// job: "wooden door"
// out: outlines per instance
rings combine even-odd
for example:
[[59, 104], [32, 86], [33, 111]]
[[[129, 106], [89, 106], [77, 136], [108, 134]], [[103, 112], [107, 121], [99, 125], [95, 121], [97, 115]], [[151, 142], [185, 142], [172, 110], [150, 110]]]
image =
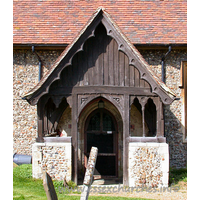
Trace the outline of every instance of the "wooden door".
[[94, 146], [98, 148], [98, 153], [96, 165], [94, 175], [95, 179], [101, 178], [104, 177], [117, 177], [117, 165], [118, 161], [117, 148], [117, 126], [116, 121], [114, 117], [110, 112], [105, 109], [98, 109], [91, 113], [86, 122], [85, 131], [85, 167], [86, 167], [89, 154], [92, 146]]

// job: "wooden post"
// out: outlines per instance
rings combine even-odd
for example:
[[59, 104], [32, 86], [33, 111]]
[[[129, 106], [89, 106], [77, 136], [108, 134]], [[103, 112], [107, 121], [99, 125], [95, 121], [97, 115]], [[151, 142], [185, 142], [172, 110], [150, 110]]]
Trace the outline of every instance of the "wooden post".
[[153, 100], [157, 102], [156, 103], [154, 102], [156, 106], [157, 116], [157, 135], [155, 136], [160, 137], [164, 137], [164, 127], [163, 112], [163, 104], [161, 100], [158, 98], [160, 97], [156, 98], [156, 100]]
[[145, 134], [145, 106], [148, 100], [148, 97], [138, 97], [138, 99], [142, 107], [142, 117], [143, 131], [143, 137], [147, 136]]
[[90, 153], [89, 160], [88, 162], [86, 171], [83, 184], [83, 192], [82, 192], [80, 200], [87, 200], [89, 195], [90, 187], [92, 183], [93, 175], [95, 167], [98, 151], [98, 148], [96, 147], [92, 147]]
[[47, 200], [56, 200], [58, 199], [57, 196], [53, 183], [51, 178], [47, 172], [44, 172], [43, 175], [43, 184], [45, 192], [46, 192]]
[[123, 184], [124, 186], [128, 186], [129, 182], [128, 181], [128, 162], [129, 146], [129, 133], [130, 121], [129, 117], [130, 113], [129, 109], [130, 111], [129, 95], [125, 95], [124, 98], [124, 108], [123, 125]]
[[145, 106], [146, 105], [142, 104], [142, 117], [143, 131], [143, 137], [147, 136], [145, 134], [145, 113], [144, 115]]
[[78, 173], [77, 175], [78, 171], [78, 138], [77, 121], [77, 108], [78, 110], [77, 94], [73, 94], [72, 97], [73, 104], [72, 109], [72, 161], [73, 165], [72, 170], [73, 181], [77, 184], [78, 182]]
[[160, 136], [164, 137], [164, 113], [163, 104], [161, 100], [160, 101], [160, 111], [159, 109], [160, 115], [160, 132], [161, 132]]
[[41, 142], [45, 141], [43, 139], [43, 106], [41, 100], [42, 99], [40, 99], [37, 105], [37, 119], [38, 133], [38, 137], [36, 138], [36, 142]]

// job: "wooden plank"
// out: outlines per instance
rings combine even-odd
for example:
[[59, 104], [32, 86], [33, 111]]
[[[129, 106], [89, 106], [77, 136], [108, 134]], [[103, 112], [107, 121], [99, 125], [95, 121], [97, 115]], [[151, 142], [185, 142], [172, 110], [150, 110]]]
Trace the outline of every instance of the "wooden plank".
[[88, 41], [85, 45], [85, 49], [83, 50], [85, 50], [85, 54], [84, 58], [85, 62], [85, 68], [84, 81], [84, 85], [89, 85], [89, 77], [88, 79], [89, 74], [88, 69], [89, 71], [88, 67], [89, 69], [88, 65], [89, 67], [88, 62], [89, 54], [88, 50], [89, 52], [88, 48], [88, 44], [87, 46]]
[[100, 39], [98, 42], [99, 46], [98, 44], [99, 48], [99, 52], [98, 61], [98, 72], [99, 72], [98, 76], [99, 78], [98, 85], [103, 85], [103, 80], [104, 76], [103, 78], [104, 74], [103, 62], [103, 58], [104, 44], [103, 46]]
[[95, 48], [93, 51], [93, 59], [94, 65], [93, 74], [94, 72], [93, 77], [93, 85], [99, 85], [99, 74], [100, 76], [99, 71], [99, 56], [100, 52], [99, 45], [99, 41], [96, 39], [94, 44]]
[[78, 71], [78, 53], [74, 55], [76, 56], [73, 57], [73, 61], [72, 64], [73, 62], [72, 69], [72, 73], [73, 71], [72, 78], [72, 82], [73, 86], [77, 85]]
[[48, 111], [44, 110], [43, 120], [44, 124], [44, 135], [48, 133], [47, 120], [47, 112]]
[[91, 45], [90, 50], [91, 48], [91, 54], [92, 58], [91, 60], [92, 68], [91, 73], [92, 71], [91, 76], [91, 85], [96, 85], [96, 79], [97, 73], [95, 72], [97, 72], [95, 64], [96, 64], [96, 60], [98, 56], [97, 54], [98, 54], [97, 48], [96, 45], [96, 38], [91, 38]]
[[113, 52], [114, 56], [113, 60], [114, 70], [114, 75], [113, 73], [114, 79], [114, 85], [117, 86], [119, 85], [119, 71], [118, 56], [119, 52], [118, 49], [118, 45], [116, 41], [114, 39], [113, 41]]
[[85, 81], [87, 70], [86, 55], [85, 51], [83, 51], [82, 60], [81, 66], [82, 70], [81, 78], [80, 85], [81, 86], [82, 86], [86, 85], [86, 81]]
[[38, 120], [38, 137], [36, 138], [36, 142], [43, 142], [43, 137], [42, 124], [43, 126], [42, 120]]
[[54, 89], [53, 89], [49, 91], [49, 95], [57, 95], [64, 96], [68, 94], [68, 95], [71, 94], [72, 94], [73, 87], [74, 88], [76, 88], [71, 86], [69, 87], [61, 87]]
[[135, 67], [134, 67], [135, 81], [134, 80], [135, 84], [135, 87], [139, 87], [140, 85], [140, 75], [139, 70]]
[[135, 71], [134, 66], [130, 65], [129, 68], [130, 66], [130, 86], [135, 86]]
[[103, 53], [104, 57], [104, 81], [103, 85], [108, 85], [108, 80], [109, 68], [109, 64], [108, 59], [109, 61], [109, 56], [108, 51], [109, 53], [108, 37], [106, 37], [108, 36], [104, 37], [104, 49], [106, 50], [104, 54]]
[[92, 93], [97, 94], [95, 93], [116, 94], [122, 94], [139, 95], [144, 95], [153, 96], [157, 96], [157, 95], [150, 92], [150, 89], [143, 88], [125, 87], [126, 86], [122, 87], [118, 86], [119, 87], [105, 86], [94, 86], [92, 87], [86, 86], [84, 87], [75, 87], [73, 90], [74, 93], [81, 94], [88, 93]]
[[65, 80], [63, 80], [63, 85], [65, 86], [69, 86], [70, 85], [69, 82], [69, 66], [68, 66], [63, 70], [62, 75], [61, 77]]
[[150, 88], [151, 87], [147, 81], [145, 81], [145, 83], [144, 87], [146, 88]]
[[129, 60], [127, 56], [125, 54], [125, 61], [124, 59], [125, 65], [125, 86], [130, 86], [130, 73]]
[[66, 69], [67, 68], [63, 69], [60, 76], [61, 78], [61, 85], [64, 86], [66, 85], [66, 77], [65, 79], [66, 75], [65, 77]]
[[129, 95], [125, 95], [124, 98], [124, 107], [123, 124], [123, 184], [124, 186], [128, 186], [129, 185], [128, 174], [128, 163], [129, 147], [129, 134], [130, 120], [129, 103]]
[[64, 96], [68, 95], [68, 96], [72, 94], [73, 93], [79, 94], [92, 93], [104, 93], [109, 94], [107, 93], [118, 94], [126, 94], [135, 95], [139, 95], [146, 96], [144, 95], [153, 96], [157, 96], [156, 94], [152, 93], [150, 89], [148, 88], [143, 88], [129, 87], [123, 86], [125, 87], [119, 86], [83, 86], [81, 87], [73, 87], [75, 88], [69, 87], [61, 87], [53, 90], [52, 89], [50, 94], [53, 95], [60, 95]]
[[141, 79], [140, 80], [140, 87], [145, 87], [145, 81]]
[[143, 132], [143, 137], [147, 136], [145, 134], [145, 116], [144, 112], [145, 108], [145, 105], [142, 105], [142, 118]]
[[72, 99], [73, 104], [72, 109], [72, 164], [72, 174], [73, 180], [77, 185], [78, 179], [78, 136], [77, 123], [77, 119], [78, 103], [78, 98], [76, 94], [73, 94]]
[[157, 137], [164, 136], [164, 126], [163, 111], [163, 104], [159, 97], [158, 98], [158, 107], [156, 104], [157, 110]]
[[84, 62], [83, 57], [84, 55], [83, 54], [85, 53], [81, 52], [79, 53], [78, 62], [78, 67], [79, 71], [78, 69], [79, 72], [78, 83], [79, 81], [78, 86], [82, 86], [83, 82], [84, 70], [83, 66]]
[[119, 80], [120, 84], [118, 85], [123, 86], [125, 85], [124, 81], [125, 75], [125, 65], [124, 67], [125, 61], [125, 56], [123, 52], [119, 51], [119, 75], [120, 79]]
[[111, 39], [110, 38], [111, 42], [110, 40], [109, 47], [109, 66], [108, 64], [109, 70], [109, 85], [114, 85], [114, 67], [113, 63], [114, 59], [114, 39], [111, 40]]
[[42, 100], [40, 99], [37, 105], [37, 118], [38, 134], [38, 138], [35, 140], [38, 142], [43, 142], [43, 109], [42, 109], [44, 106]]
[[92, 39], [91, 37], [88, 41], [88, 55], [87, 59], [88, 65], [88, 85], [93, 85], [93, 60], [92, 45], [92, 40], [90, 39]]
[[68, 86], [73, 86], [73, 78], [72, 80], [73, 74], [72, 65], [71, 65], [69, 66], [68, 67], [68, 78], [67, 76], [68, 82]]
[[83, 86], [84, 84], [84, 79], [86, 71], [87, 65], [86, 64], [85, 51], [83, 51], [82, 54], [82, 63], [81, 61], [80, 65], [82, 69], [82, 73], [80, 77], [80, 86]]

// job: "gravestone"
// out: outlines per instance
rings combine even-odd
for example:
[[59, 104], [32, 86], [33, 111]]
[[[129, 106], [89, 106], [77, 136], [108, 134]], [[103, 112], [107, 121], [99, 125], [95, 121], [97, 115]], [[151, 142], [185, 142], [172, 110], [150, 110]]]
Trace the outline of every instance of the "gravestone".
[[58, 200], [56, 192], [51, 178], [47, 172], [44, 172], [43, 175], [43, 184], [45, 192], [46, 192], [47, 200]]
[[94, 147], [92, 147], [90, 153], [89, 160], [88, 162], [86, 171], [83, 184], [83, 192], [82, 192], [80, 200], [88, 200], [88, 199], [90, 188], [92, 182], [95, 166], [98, 152], [98, 148]]

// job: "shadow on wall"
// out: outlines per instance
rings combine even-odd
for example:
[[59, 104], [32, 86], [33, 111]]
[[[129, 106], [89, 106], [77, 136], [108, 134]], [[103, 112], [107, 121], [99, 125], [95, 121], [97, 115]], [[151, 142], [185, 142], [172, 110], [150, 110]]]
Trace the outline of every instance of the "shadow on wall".
[[[165, 106], [164, 110], [165, 114], [165, 134], [166, 140], [169, 145], [169, 153], [170, 163], [170, 167], [174, 167], [179, 168], [186, 167], [187, 163], [187, 143], [184, 142], [183, 134], [183, 130], [185, 129], [184, 125], [180, 122], [180, 120], [176, 117], [172, 111], [171, 112], [170, 106]], [[173, 104], [176, 103], [175, 101]]]
[[[181, 96], [181, 90], [179, 86], [181, 76], [180, 74], [181, 62], [187, 59], [187, 49], [175, 49], [172, 45], [172, 50], [168, 56], [165, 61], [165, 75], [166, 85], [175, 92], [177, 96], [177, 100], [176, 100], [170, 105], [164, 106], [165, 128], [165, 135], [168, 145], [169, 143], [170, 163], [170, 167], [175, 167], [179, 168], [182, 167], [186, 167], [187, 161], [187, 143], [182, 142], [184, 141], [183, 134], [184, 126], [181, 121], [183, 116], [183, 106], [182, 102], [183, 100]], [[142, 49], [138, 49], [146, 61], [150, 66], [152, 70], [153, 70], [161, 80], [161, 59], [165, 54], [168, 50], [168, 46], [164, 49], [150, 49], [146, 50]]]

